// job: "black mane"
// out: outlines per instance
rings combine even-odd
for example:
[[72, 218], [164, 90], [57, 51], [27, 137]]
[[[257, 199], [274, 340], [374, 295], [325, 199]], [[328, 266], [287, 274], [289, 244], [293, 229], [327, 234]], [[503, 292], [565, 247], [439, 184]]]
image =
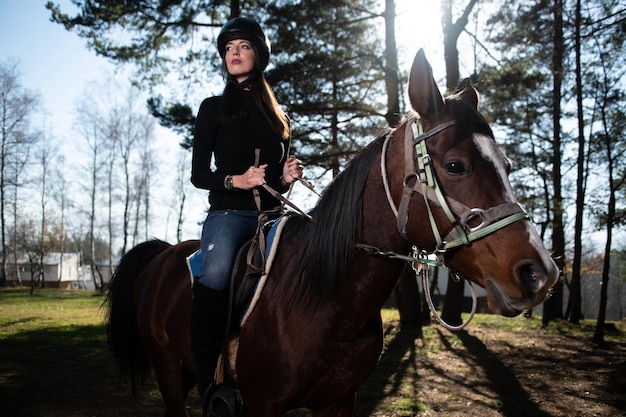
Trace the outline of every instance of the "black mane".
[[295, 280], [295, 291], [289, 295], [289, 302], [303, 302], [317, 304], [328, 297], [337, 286], [353, 256], [360, 229], [362, 225], [363, 195], [364, 186], [371, 166], [380, 154], [384, 136], [373, 141], [356, 155], [343, 172], [338, 175], [323, 193], [315, 208], [311, 211], [312, 221], [295, 215], [288, 221], [283, 232], [283, 241], [297, 242], [301, 247], [288, 275], [290, 280]]

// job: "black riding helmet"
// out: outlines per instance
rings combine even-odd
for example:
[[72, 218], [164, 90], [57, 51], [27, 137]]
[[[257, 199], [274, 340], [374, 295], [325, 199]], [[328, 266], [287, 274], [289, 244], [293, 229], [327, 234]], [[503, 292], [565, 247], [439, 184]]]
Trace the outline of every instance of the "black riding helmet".
[[253, 44], [257, 53], [257, 62], [258, 68], [262, 71], [267, 67], [271, 50], [270, 40], [265, 35], [259, 24], [254, 20], [243, 17], [237, 17], [227, 21], [220, 31], [217, 39], [219, 55], [224, 60], [226, 43], [234, 39], [247, 39]]

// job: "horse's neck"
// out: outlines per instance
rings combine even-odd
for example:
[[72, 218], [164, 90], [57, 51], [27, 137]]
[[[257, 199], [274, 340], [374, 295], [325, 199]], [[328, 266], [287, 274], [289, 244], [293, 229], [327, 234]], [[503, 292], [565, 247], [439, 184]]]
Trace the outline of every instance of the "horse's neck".
[[[370, 321], [378, 315], [380, 310], [391, 294], [405, 265], [403, 260], [394, 260], [384, 257], [376, 256], [364, 251], [358, 251], [345, 277], [340, 294], [345, 302], [344, 320], [346, 332], [357, 331], [368, 325]], [[396, 218], [388, 204], [383, 185], [377, 168], [373, 168], [370, 172], [369, 178], [365, 188], [364, 199], [363, 225], [359, 242], [376, 247], [382, 251], [391, 251], [401, 254], [408, 254], [410, 250], [410, 244], [397, 233]]]
[[342, 312], [338, 315], [341, 319], [340, 339], [349, 340], [358, 336], [366, 327], [370, 326], [372, 320], [377, 320], [381, 308], [391, 295], [404, 266], [403, 261], [392, 261], [366, 254], [360, 254], [355, 260], [346, 277], [347, 278], [338, 294], [339, 299], [337, 305], [341, 306]]

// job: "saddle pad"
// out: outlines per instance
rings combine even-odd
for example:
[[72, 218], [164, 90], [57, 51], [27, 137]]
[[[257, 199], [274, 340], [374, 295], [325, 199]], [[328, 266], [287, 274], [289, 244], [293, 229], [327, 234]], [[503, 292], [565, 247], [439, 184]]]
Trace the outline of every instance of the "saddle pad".
[[193, 253], [186, 258], [186, 262], [190, 275], [191, 283], [192, 287], [194, 283], [194, 277], [200, 275], [202, 261], [202, 257], [201, 250], [199, 249]]
[[[286, 218], [284, 216], [275, 221], [275, 222], [269, 231], [266, 236], [266, 248], [265, 253], [266, 265], [265, 269], [266, 275], [269, 271], [271, 266], [271, 260], [275, 251], [275, 247], [279, 236], [283, 226], [286, 222]], [[190, 275], [191, 286], [193, 286], [195, 276], [200, 276], [201, 271], [202, 257], [201, 249], [199, 249], [186, 258], [186, 262]], [[255, 303], [256, 299], [251, 301]], [[263, 279], [262, 275], [261, 279]]]

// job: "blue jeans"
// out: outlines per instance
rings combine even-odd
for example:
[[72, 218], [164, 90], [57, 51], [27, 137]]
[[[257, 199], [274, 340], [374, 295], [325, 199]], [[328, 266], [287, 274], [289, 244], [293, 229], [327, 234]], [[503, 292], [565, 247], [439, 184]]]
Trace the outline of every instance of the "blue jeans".
[[254, 236], [258, 222], [258, 212], [243, 210], [217, 210], [209, 212], [203, 226], [201, 238], [202, 261], [201, 274], [198, 278], [198, 282], [207, 287], [217, 290], [228, 290], [230, 277], [236, 254], [246, 241]]

